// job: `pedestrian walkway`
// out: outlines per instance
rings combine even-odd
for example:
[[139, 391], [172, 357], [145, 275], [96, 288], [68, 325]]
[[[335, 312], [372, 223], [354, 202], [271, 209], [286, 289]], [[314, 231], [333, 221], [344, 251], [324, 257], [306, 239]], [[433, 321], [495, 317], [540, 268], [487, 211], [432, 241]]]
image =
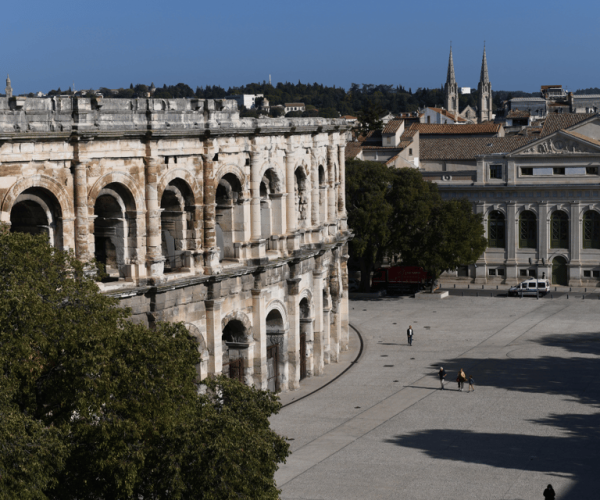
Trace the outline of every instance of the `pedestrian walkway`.
[[[548, 483], [552, 483], [560, 500], [595, 498], [596, 465], [600, 457], [600, 391], [595, 385], [597, 367], [600, 360], [600, 334], [596, 333], [600, 317], [600, 307], [589, 301], [552, 301], [489, 299], [453, 296], [432, 304], [405, 298], [352, 302], [351, 321], [361, 331], [365, 346], [359, 361], [341, 377], [319, 391], [287, 407], [271, 419], [274, 430], [288, 438], [293, 453], [275, 475], [283, 500], [318, 499], [484, 499], [538, 499]], [[461, 367], [476, 380], [475, 392], [457, 391], [456, 374]], [[437, 374], [440, 364], [447, 370], [446, 390], [440, 391]], [[407, 347], [406, 330], [411, 323], [415, 332], [413, 347]]]

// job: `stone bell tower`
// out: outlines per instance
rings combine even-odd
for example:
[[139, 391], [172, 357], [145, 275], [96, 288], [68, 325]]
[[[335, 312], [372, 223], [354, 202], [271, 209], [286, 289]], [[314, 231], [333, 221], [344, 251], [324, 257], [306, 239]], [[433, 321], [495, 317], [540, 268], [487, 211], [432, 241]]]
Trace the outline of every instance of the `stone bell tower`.
[[453, 63], [453, 59], [452, 48], [450, 48], [450, 53], [448, 66], [447, 79], [444, 89], [445, 91], [445, 101], [446, 109], [451, 113], [458, 115], [458, 105], [459, 101], [458, 94], [458, 89], [455, 76], [455, 72]]
[[485, 121], [490, 121], [493, 119], [492, 106], [492, 87], [489, 79], [485, 45], [484, 48], [480, 79], [478, 87], [479, 96], [478, 105], [478, 122], [481, 123]]
[[13, 94], [12, 91], [11, 83], [8, 73], [7, 75], [5, 93], [7, 98], [11, 98]]

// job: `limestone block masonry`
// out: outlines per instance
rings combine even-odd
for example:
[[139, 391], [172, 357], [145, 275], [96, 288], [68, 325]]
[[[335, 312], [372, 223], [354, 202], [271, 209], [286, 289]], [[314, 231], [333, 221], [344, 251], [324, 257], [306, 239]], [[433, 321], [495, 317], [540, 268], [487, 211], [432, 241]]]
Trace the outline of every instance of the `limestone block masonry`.
[[347, 243], [350, 237], [345, 209], [344, 136], [349, 127], [343, 119], [240, 119], [235, 100], [151, 99], [0, 98], [0, 219], [14, 231], [46, 234], [54, 247], [73, 250], [80, 260], [96, 259], [104, 264], [107, 276], [99, 287], [133, 310], [133, 320], [153, 326], [160, 321], [183, 321], [197, 341], [202, 360], [197, 372], [200, 379], [221, 372], [264, 389], [283, 391], [297, 389], [302, 378], [323, 374], [326, 364], [338, 361], [339, 352], [348, 348], [348, 308]]

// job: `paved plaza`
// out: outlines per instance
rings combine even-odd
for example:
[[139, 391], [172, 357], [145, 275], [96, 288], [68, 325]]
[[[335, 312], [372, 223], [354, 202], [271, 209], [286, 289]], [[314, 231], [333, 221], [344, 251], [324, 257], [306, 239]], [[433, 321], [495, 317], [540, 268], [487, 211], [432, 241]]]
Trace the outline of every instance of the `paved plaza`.
[[[600, 499], [600, 385], [600, 300], [575, 300], [562, 297], [554, 300], [452, 296], [441, 301], [432, 302], [400, 297], [350, 302], [350, 321], [361, 333], [365, 346], [361, 357], [346, 373], [323, 389], [283, 408], [271, 421], [275, 430], [290, 439], [292, 454], [276, 475], [282, 500], [353, 499], [420, 499], [424, 500], [543, 499], [542, 492], [548, 483], [553, 484], [558, 500]], [[475, 393], [457, 392], [456, 373], [462, 367], [477, 380]], [[446, 390], [440, 390], [437, 370], [441, 364], [448, 371]], [[407, 345], [406, 330], [411, 323], [415, 332], [413, 347]], [[294, 395], [283, 395], [284, 402], [290, 402]], [[357, 336], [353, 338], [354, 352], [359, 344]], [[344, 358], [347, 365], [354, 355], [350, 353]]]

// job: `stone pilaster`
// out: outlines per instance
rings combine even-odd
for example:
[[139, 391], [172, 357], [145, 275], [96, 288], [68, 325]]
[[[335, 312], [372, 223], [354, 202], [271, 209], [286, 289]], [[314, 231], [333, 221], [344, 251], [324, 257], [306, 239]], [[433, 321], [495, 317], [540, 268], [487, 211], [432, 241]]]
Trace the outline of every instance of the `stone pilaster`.
[[288, 370], [289, 390], [297, 390], [300, 386], [300, 318], [299, 295], [299, 290], [300, 278], [287, 279], [288, 285], [288, 298], [287, 303], [288, 319], [290, 327], [288, 334]]
[[327, 221], [330, 223], [335, 223], [336, 217], [336, 197], [335, 160], [335, 151], [333, 146], [328, 146], [327, 151], [329, 170], [328, 168], [330, 174], [328, 180], [328, 212]]
[[314, 314], [314, 339], [313, 354], [314, 374], [317, 376], [323, 375], [324, 371], [324, 353], [325, 347], [324, 342], [323, 329], [323, 272], [321, 268], [317, 270], [313, 271], [313, 292]]
[[296, 213], [295, 200], [295, 168], [296, 162], [295, 153], [291, 147], [291, 140], [285, 157], [286, 163], [286, 180], [287, 202], [287, 233], [294, 233], [297, 228], [297, 222], [298, 214]]
[[206, 316], [207, 346], [210, 355], [209, 359], [208, 370], [209, 375], [220, 375], [223, 369], [222, 360], [223, 355], [222, 344], [221, 313], [222, 299], [205, 300]]
[[518, 243], [518, 224], [516, 206], [516, 202], [512, 201], [507, 202], [506, 229], [506, 269], [505, 284], [518, 284], [517, 268], [516, 251]]
[[250, 182], [251, 198], [251, 239], [254, 241], [261, 239], [261, 210], [260, 187], [261, 180], [260, 177], [260, 170], [263, 158], [262, 152], [259, 151], [250, 153], [251, 159], [250, 158], [251, 174]]
[[214, 153], [203, 154], [204, 204], [204, 269], [206, 274], [217, 274], [220, 270], [219, 257], [219, 253], [216, 242], [216, 195], [215, 172], [218, 167], [218, 162], [213, 161]]
[[581, 203], [576, 201], [570, 202], [570, 246], [569, 275], [569, 286], [582, 286], [581, 265], [581, 248], [583, 243], [582, 236], [582, 224]]
[[340, 179], [340, 186], [338, 196], [338, 218], [346, 218], [345, 193], [345, 151], [346, 145], [338, 145], [338, 151]]
[[75, 247], [76, 257], [82, 261], [87, 261], [93, 256], [89, 250], [89, 214], [87, 200], [87, 165], [84, 163], [77, 163], [74, 167], [74, 193], [75, 215]]
[[146, 208], [146, 253], [147, 275], [150, 280], [154, 282], [159, 281], [163, 278], [164, 266], [164, 259], [162, 255], [161, 240], [161, 232], [160, 210], [158, 198], [158, 175], [159, 171], [158, 160], [154, 158], [145, 158], [145, 176], [146, 184], [145, 188]]
[[254, 337], [255, 341], [253, 362], [254, 366], [254, 386], [263, 390], [267, 389], [268, 378], [267, 367], [267, 346], [266, 323], [266, 316], [264, 296], [264, 290], [256, 289], [252, 289], [252, 303], [253, 325]]

